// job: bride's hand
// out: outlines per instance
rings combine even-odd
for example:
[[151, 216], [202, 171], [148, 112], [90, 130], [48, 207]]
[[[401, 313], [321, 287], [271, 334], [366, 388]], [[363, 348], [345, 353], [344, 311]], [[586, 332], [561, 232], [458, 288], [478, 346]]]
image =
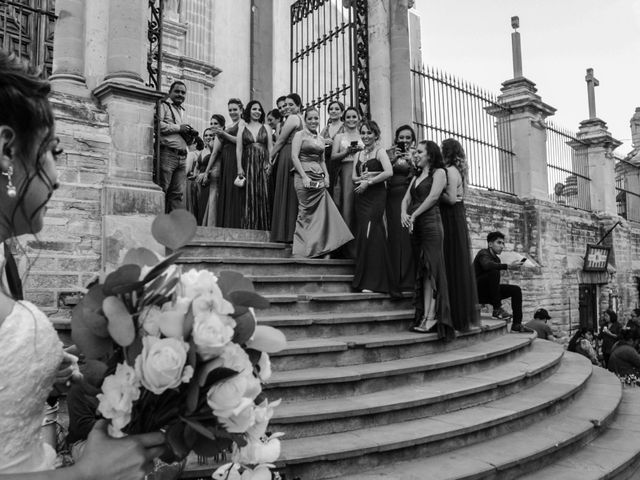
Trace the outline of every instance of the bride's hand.
[[63, 357], [56, 373], [54, 388], [60, 392], [65, 392], [73, 381], [81, 380], [82, 376], [79, 370], [78, 363], [78, 357], [65, 350], [63, 353]]
[[123, 438], [115, 439], [108, 436], [107, 429], [107, 421], [99, 420], [89, 435], [82, 454], [79, 459], [72, 468], [77, 470], [80, 478], [90, 478], [96, 480], [141, 480], [153, 469], [153, 459], [161, 455], [164, 451], [164, 435], [158, 432], [127, 436]]

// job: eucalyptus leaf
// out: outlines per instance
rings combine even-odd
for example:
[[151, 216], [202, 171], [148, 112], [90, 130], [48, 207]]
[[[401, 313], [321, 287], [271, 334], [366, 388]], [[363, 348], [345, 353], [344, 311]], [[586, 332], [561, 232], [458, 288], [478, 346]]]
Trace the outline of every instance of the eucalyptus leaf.
[[120, 298], [113, 296], [109, 296], [104, 299], [103, 304], [103, 309], [108, 321], [108, 329], [111, 336], [116, 343], [122, 347], [126, 347], [132, 344], [135, 338], [135, 330], [133, 318]]
[[238, 305], [255, 308], [262, 309], [268, 308], [270, 304], [269, 300], [263, 297], [259, 294], [254, 291], [238, 290], [230, 292], [228, 300], [235, 305]]
[[107, 296], [118, 294], [127, 293], [135, 290], [141, 286], [140, 279], [141, 270], [138, 265], [123, 265], [106, 277], [103, 287], [103, 293]]
[[239, 316], [233, 316], [236, 322], [236, 326], [234, 330], [234, 335], [232, 339], [233, 342], [242, 345], [246, 343], [254, 334], [256, 327], [256, 320], [251, 311], [247, 310], [245, 313]]
[[151, 232], [155, 240], [162, 245], [172, 250], [175, 250], [187, 244], [195, 236], [197, 229], [197, 222], [195, 217], [185, 209], [177, 209], [167, 214], [158, 215], [152, 223]]

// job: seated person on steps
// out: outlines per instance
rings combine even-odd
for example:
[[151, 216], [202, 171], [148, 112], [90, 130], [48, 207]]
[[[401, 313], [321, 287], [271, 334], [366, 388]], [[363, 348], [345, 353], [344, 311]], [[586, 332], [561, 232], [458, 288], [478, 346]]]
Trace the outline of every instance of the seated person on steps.
[[491, 304], [493, 308], [493, 317], [503, 320], [508, 320], [511, 316], [501, 307], [502, 299], [511, 298], [511, 303], [513, 314], [512, 332], [531, 332], [528, 328], [522, 325], [522, 293], [519, 286], [500, 283], [501, 270], [519, 270], [526, 259], [518, 260], [510, 264], [502, 263], [499, 256], [503, 252], [505, 235], [497, 231], [487, 234], [488, 248], [479, 251], [474, 260], [474, 267], [478, 292], [479, 302]]
[[538, 308], [535, 313], [532, 320], [526, 323], [526, 326], [537, 333], [537, 338], [547, 340], [556, 341], [556, 338], [552, 330], [547, 321], [551, 319], [551, 318], [547, 310], [543, 308]]

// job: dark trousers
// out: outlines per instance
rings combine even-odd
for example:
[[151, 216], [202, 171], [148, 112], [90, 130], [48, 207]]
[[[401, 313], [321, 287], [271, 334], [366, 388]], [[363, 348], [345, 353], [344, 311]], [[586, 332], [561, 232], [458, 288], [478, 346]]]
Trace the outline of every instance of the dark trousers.
[[168, 213], [175, 209], [184, 208], [184, 195], [186, 184], [186, 155], [181, 155], [167, 149], [161, 147], [160, 152], [160, 161], [159, 184], [165, 194], [165, 213]]
[[520, 287], [514, 285], [504, 284], [500, 284], [500, 270], [493, 270], [477, 276], [477, 283], [479, 302], [491, 304], [495, 310], [500, 308], [502, 299], [511, 298], [511, 306], [513, 314], [513, 325], [519, 325], [522, 321], [522, 293]]

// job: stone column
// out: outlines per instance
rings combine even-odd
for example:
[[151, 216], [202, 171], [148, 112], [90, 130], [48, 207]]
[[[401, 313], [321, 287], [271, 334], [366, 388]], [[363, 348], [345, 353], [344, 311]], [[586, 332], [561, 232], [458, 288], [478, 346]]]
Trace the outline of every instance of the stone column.
[[389, 0], [368, 0], [369, 71], [370, 105], [371, 118], [379, 124], [382, 133], [381, 140], [381, 145], [391, 145], [391, 140], [392, 125], [390, 115], [392, 102], [391, 97], [390, 45], [389, 24]]
[[403, 124], [412, 124], [412, 113], [411, 54], [409, 27], [409, 0], [390, 1], [390, 51], [391, 69], [390, 73], [391, 87], [391, 112], [392, 130]]
[[273, 5], [271, 1], [265, 2], [264, 1], [252, 0], [251, 11], [251, 45], [250, 49], [251, 55], [251, 94], [252, 98], [261, 102], [265, 109], [270, 109], [274, 101], [273, 80]]
[[85, 80], [85, 0], [57, 0], [56, 5], [56, 13], [57, 17], [54, 40], [53, 70], [50, 79], [54, 91], [88, 97], [89, 93]]
[[[498, 126], [499, 142], [504, 149], [513, 151], [515, 155], [513, 162], [513, 185], [515, 193], [522, 198], [530, 198], [544, 200], [548, 200], [546, 137], [545, 119], [555, 113], [556, 109], [543, 102], [537, 91], [534, 83], [523, 77], [504, 82], [497, 103], [506, 108], [491, 107], [486, 109], [489, 113], [497, 117]], [[503, 178], [504, 183], [511, 180], [507, 178]], [[506, 163], [502, 170], [507, 171]], [[505, 158], [503, 163], [511, 160]]]
[[615, 160], [612, 151], [623, 143], [612, 137], [604, 121], [598, 118], [591, 118], [581, 122], [577, 137], [578, 141], [570, 143], [578, 156], [584, 156], [588, 163], [588, 173], [591, 180], [590, 185], [590, 192], [591, 210], [613, 216], [617, 215], [615, 180]]
[[106, 80], [116, 80], [120, 82], [127, 82], [144, 83], [143, 79], [146, 75], [146, 52], [148, 43], [147, 32], [148, 2], [124, 0], [110, 0], [109, 9], [109, 32]]

